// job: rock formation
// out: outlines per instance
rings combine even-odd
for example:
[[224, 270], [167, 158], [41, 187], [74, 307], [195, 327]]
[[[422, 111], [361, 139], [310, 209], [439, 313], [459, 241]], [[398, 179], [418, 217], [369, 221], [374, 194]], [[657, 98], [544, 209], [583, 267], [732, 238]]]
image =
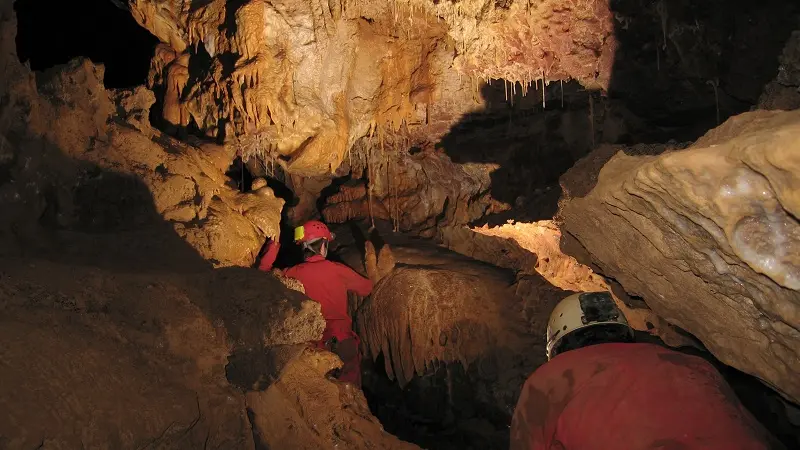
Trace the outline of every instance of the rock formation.
[[320, 381], [327, 373], [341, 365], [341, 361], [331, 353], [306, 350], [285, 368], [279, 380], [265, 392], [248, 392], [247, 403], [251, 411], [254, 434], [266, 448], [288, 448], [308, 450], [323, 448], [349, 448], [358, 449], [381, 448], [396, 450], [412, 450], [420, 448], [402, 441], [384, 431], [382, 426], [371, 413], [363, 393], [349, 384], [343, 384], [328, 380]]
[[[762, 111], [735, 116], [685, 150], [671, 151], [658, 156], [629, 156], [620, 151], [602, 168], [596, 186], [589, 193], [576, 192], [561, 206], [565, 229], [583, 244], [602, 273], [619, 281], [628, 293], [641, 297], [660, 316], [697, 336], [720, 360], [762, 379], [795, 401], [800, 398], [798, 341], [800, 337], [800, 268], [798, 243], [800, 238], [798, 193], [800, 114]], [[589, 174], [575, 174], [572, 179], [587, 179]]]
[[[798, 196], [800, 117], [795, 113], [754, 113], [734, 118], [693, 144], [601, 146], [561, 178], [561, 210], [555, 222], [513, 223], [498, 227], [461, 227], [494, 212], [527, 215], [533, 202], [556, 204], [558, 176], [598, 143], [693, 140], [720, 119], [754, 105], [770, 67], [764, 42], [781, 36], [769, 26], [790, 21], [784, 9], [747, 5], [735, 10], [718, 29], [693, 2], [525, 1], [398, 1], [128, 0], [133, 17], [162, 42], [154, 51], [146, 87], [108, 91], [103, 85], [104, 68], [82, 59], [36, 74], [16, 58], [12, 2], [0, 0], [0, 323], [0, 359], [8, 366], [0, 387], [0, 447], [227, 448], [416, 448], [385, 433], [359, 392], [326, 377], [341, 361], [304, 343], [319, 338], [323, 325], [317, 304], [307, 299], [299, 282], [249, 269], [266, 237], [279, 239], [282, 212], [291, 225], [321, 214], [330, 223], [389, 221], [394, 230], [441, 239], [454, 250], [517, 274], [423, 245], [367, 246], [365, 272], [378, 283], [372, 298], [352, 302], [369, 357], [384, 355], [385, 371], [406, 388], [417, 378], [460, 365], [477, 404], [507, 417], [524, 378], [544, 361], [544, 328], [552, 306], [571, 291], [612, 290], [632, 325], [676, 346], [692, 344], [671, 323], [696, 335], [719, 359], [763, 379], [794, 401], [800, 400], [800, 298]], [[778, 76], [764, 91], [759, 106], [772, 109], [797, 109], [798, 33], [786, 43]], [[255, 179], [250, 190], [227, 179], [226, 171], [239, 156]], [[361, 263], [361, 247], [354, 238], [349, 259]], [[533, 222], [553, 212], [541, 207], [529, 217]], [[707, 10], [721, 10], [724, 0], [710, 0]], [[292, 194], [275, 196], [281, 181]]]
[[[384, 220], [392, 223], [395, 231], [411, 232], [418, 235], [429, 237], [434, 236], [439, 227], [468, 223], [492, 212], [507, 208], [492, 199], [489, 193], [491, 168], [482, 164], [455, 164], [443, 153], [425, 153], [411, 156], [407, 152], [386, 153], [386, 159], [368, 164], [357, 160], [351, 167], [360, 172], [371, 171], [368, 183], [361, 182], [358, 176], [340, 187], [338, 192], [328, 197], [321, 212], [326, 221], [332, 223], [341, 223], [354, 220]], [[365, 158], [374, 158], [371, 154]]]
[[[3, 381], [0, 391], [0, 403], [6, 412], [0, 420], [0, 434], [7, 448], [28, 448], [39, 445], [48, 448], [99, 447], [136, 448], [148, 445], [187, 449], [205, 445], [239, 448], [253, 445], [244, 396], [224, 379], [228, 354], [243, 348], [261, 348], [264, 352], [281, 345], [298, 345], [321, 334], [324, 324], [317, 304], [281, 287], [277, 281], [240, 268], [192, 275], [117, 273], [102, 269], [67, 265], [39, 260], [3, 258], [0, 262], [3, 282], [0, 297], [3, 320]], [[272, 366], [271, 370], [278, 375], [284, 366]]]
[[[233, 149], [208, 144], [191, 145], [170, 138], [150, 127], [147, 117], [155, 98], [152, 93], [142, 88], [131, 91], [109, 92], [102, 85], [103, 68], [85, 60], [75, 60], [67, 66], [34, 76], [19, 64], [12, 48], [4, 48], [3, 59], [9, 61], [11, 76], [4, 78], [0, 93], [12, 99], [4, 109], [4, 140], [11, 152], [4, 167], [12, 181], [3, 185], [0, 198], [10, 214], [3, 214], [4, 225], [17, 228], [22, 235], [8, 243], [7, 248], [22, 245], [48, 247], [32, 235], [43, 225], [50, 230], [79, 229], [86, 231], [141, 230], [163, 217], [202, 256], [220, 266], [251, 265], [266, 236], [278, 237], [280, 214], [283, 203], [267, 186], [244, 195], [226, 186], [224, 173], [233, 157]], [[105, 207], [93, 203], [106, 199], [129, 203], [129, 207]], [[5, 26], [4, 35], [13, 36], [13, 28]], [[14, 43], [13, 37], [4, 41]]]
[[[585, 2], [563, 5], [555, 1], [529, 3], [474, 0], [462, 2], [310, 2], [290, 0], [269, 3], [261, 1], [229, 2], [217, 0], [207, 2], [132, 0], [128, 3], [135, 19], [163, 42], [153, 60], [151, 87], [165, 90], [163, 115], [168, 123], [184, 122], [186, 110], [199, 129], [208, 136], [242, 137], [243, 154], [283, 160], [290, 173], [309, 176], [335, 172], [357, 139], [398, 130], [402, 122], [442, 122], [441, 133], [447, 132], [449, 125], [481, 103], [479, 86], [491, 79], [508, 79], [507, 89], [526, 91], [554, 80], [576, 79], [589, 88], [607, 88], [614, 56], [613, 20], [607, 1]], [[198, 73], [186, 75], [186, 67], [197, 66]]]

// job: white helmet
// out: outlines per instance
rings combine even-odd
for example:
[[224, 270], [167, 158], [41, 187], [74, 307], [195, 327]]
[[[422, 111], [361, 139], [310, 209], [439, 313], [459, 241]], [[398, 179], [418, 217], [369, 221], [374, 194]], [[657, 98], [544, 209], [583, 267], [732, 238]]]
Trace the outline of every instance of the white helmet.
[[547, 330], [547, 344], [546, 349], [548, 360], [555, 356], [558, 352], [557, 347], [564, 337], [569, 335], [574, 336], [575, 331], [601, 325], [616, 324], [621, 336], [632, 337], [632, 331], [629, 326], [626, 319], [608, 292], [590, 292], [570, 295], [557, 304], [549, 319]]

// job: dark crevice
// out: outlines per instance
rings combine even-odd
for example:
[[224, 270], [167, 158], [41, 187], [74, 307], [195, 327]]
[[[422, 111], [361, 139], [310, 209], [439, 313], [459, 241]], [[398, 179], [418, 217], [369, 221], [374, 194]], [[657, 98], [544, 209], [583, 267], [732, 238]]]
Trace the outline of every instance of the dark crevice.
[[237, 189], [241, 192], [249, 192], [252, 187], [252, 183], [254, 178], [250, 170], [240, 157], [237, 156], [229, 167], [225, 174], [234, 184]]
[[415, 376], [404, 388], [400, 388], [396, 380], [390, 380], [384, 369], [384, 356], [381, 352], [375, 362], [365, 359], [363, 365], [363, 390], [371, 411], [382, 423], [386, 431], [404, 440], [431, 450], [508, 449], [508, 427], [510, 418], [507, 413], [496, 411], [490, 406], [474, 401], [474, 390], [478, 387], [471, 380], [477, 375], [464, 370], [460, 363], [439, 364], [423, 376]]
[[329, 186], [328, 186], [322, 190], [317, 200], [316, 205], [318, 212], [321, 214], [329, 198], [338, 193], [343, 185], [349, 185], [359, 183], [361, 180], [352, 178], [352, 174], [347, 174], [345, 176], [334, 178]]
[[83, 56], [105, 66], [105, 76], [104, 83], [107, 88], [125, 88], [143, 84], [146, 80], [153, 51], [158, 40], [135, 22], [130, 12], [119, 8], [110, 0], [83, 0], [78, 2], [18, 0], [14, 4], [18, 21], [18, 30], [16, 38], [18, 56], [22, 62], [29, 61], [31, 69], [39, 71], [64, 64], [74, 58]]

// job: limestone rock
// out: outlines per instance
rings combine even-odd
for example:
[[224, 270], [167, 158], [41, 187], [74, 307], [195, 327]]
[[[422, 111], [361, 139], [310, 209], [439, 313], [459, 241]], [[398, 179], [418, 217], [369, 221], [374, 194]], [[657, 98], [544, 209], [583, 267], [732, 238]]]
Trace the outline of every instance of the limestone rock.
[[[562, 249], [564, 238], [558, 225], [552, 221], [540, 221], [535, 223], [510, 223], [501, 226], [448, 229], [443, 234], [445, 245], [457, 252], [494, 265], [519, 271], [523, 277], [518, 281], [517, 294], [526, 299], [547, 297], [547, 286], [560, 288], [568, 292], [586, 292], [609, 291], [633, 329], [656, 335], [669, 346], [694, 346], [693, 342], [677, 332], [665, 321], [644, 305], [632, 304], [629, 297], [614, 284], [593, 272], [592, 268], [582, 263]], [[550, 313], [544, 305], [540, 314], [546, 316]], [[536, 289], [545, 289], [544, 293], [537, 293]], [[547, 283], [536, 282], [542, 277]]]
[[[153, 58], [148, 86], [163, 96], [165, 122], [184, 128], [192, 120], [208, 137], [257, 136], [242, 152], [272, 159], [285, 155], [289, 173], [310, 176], [334, 173], [358, 138], [399, 130], [402, 123], [430, 124], [430, 134], [439, 134], [437, 122], [452, 124], [481, 102], [477, 87], [491, 78], [514, 81], [525, 92], [534, 84], [573, 78], [590, 88], [608, 88], [615, 51], [614, 23], [608, 1], [580, 2], [566, 6], [555, 0], [529, 3], [471, 0], [454, 3], [412, 0], [407, 2], [309, 2], [294, 0], [271, 2], [252, 0], [234, 4], [220, 0], [202, 2], [137, 0], [128, 2], [134, 19], [162, 41]], [[185, 68], [200, 60], [198, 77], [189, 78]]]
[[310, 349], [306, 349], [288, 363], [279, 380], [266, 390], [247, 394], [247, 407], [251, 411], [255, 440], [266, 448], [299, 449], [339, 448], [358, 449], [382, 448], [387, 449], [417, 449], [417, 446], [404, 442], [387, 433], [370, 412], [362, 392], [351, 385], [325, 379], [326, 374], [341, 365], [341, 361], [333, 354]]
[[[15, 142], [7, 142], [15, 153], [4, 166], [18, 188], [26, 187], [26, 191], [10, 193], [5, 197], [11, 202], [38, 206], [25, 208], [19, 213], [34, 221], [48, 209], [53, 211], [53, 220], [61, 230], [81, 227], [107, 231], [111, 228], [152, 227], [162, 219], [172, 224], [177, 232], [202, 256], [220, 266], [251, 266], [266, 237], [278, 237], [280, 232], [280, 212], [284, 203], [268, 187], [248, 193], [241, 193], [225, 185], [225, 170], [234, 156], [234, 149], [208, 144], [196, 146], [175, 140], [150, 127], [147, 115], [153, 100], [152, 93], [142, 88], [132, 91], [106, 91], [102, 84], [103, 69], [82, 58], [42, 74], [31, 92], [14, 87], [17, 99], [9, 110], [18, 114], [9, 116], [10, 128], [15, 130]], [[4, 219], [17, 220], [16, 214], [8, 214]]]
[[305, 293], [305, 289], [303, 285], [299, 280], [285, 276], [283, 272], [277, 269], [272, 269], [271, 274], [277, 279], [285, 286], [290, 289], [303, 293]]
[[156, 101], [154, 93], [143, 86], [139, 86], [129, 90], [118, 90], [112, 92], [113, 101], [117, 106], [117, 114], [124, 120], [143, 133], [148, 133], [152, 132], [149, 116], [151, 107]]
[[[284, 371], [309, 341], [318, 340], [324, 327], [319, 305], [274, 277], [249, 268], [225, 267], [212, 271], [205, 257], [219, 266], [251, 265], [266, 236], [278, 237], [282, 201], [265, 185], [245, 195], [225, 186], [225, 170], [235, 155], [235, 148], [205, 144], [192, 145], [179, 142], [149, 127], [146, 114], [154, 95], [146, 89], [109, 92], [102, 85], [103, 68], [82, 58], [35, 76], [18, 60], [14, 50], [14, 16], [11, 1], [0, 0], [0, 62], [5, 76], [0, 78], [2, 132], [0, 174], [0, 333], [2, 339], [0, 381], [0, 448], [256, 448], [244, 391], [268, 387], [242, 380], [281, 382]], [[340, 401], [327, 436], [333, 440], [340, 423], [352, 423], [352, 436], [361, 436], [360, 429], [376, 438], [363, 448], [407, 447], [381, 430], [361, 399]], [[317, 408], [315, 393], [339, 385], [324, 378], [327, 369], [308, 371], [302, 365], [304, 397], [289, 397], [300, 413]], [[295, 430], [299, 442], [321, 442], [311, 421], [308, 427]], [[283, 429], [266, 429], [259, 423], [268, 443], [280, 438]], [[336, 357], [325, 352], [326, 367], [336, 366]], [[242, 375], [230, 369], [242, 367], [254, 369]], [[358, 417], [351, 416], [359, 401]]]
[[384, 220], [392, 223], [396, 230], [414, 233], [429, 237], [435, 235], [436, 228], [451, 225], [462, 225], [479, 218], [497, 206], [489, 194], [491, 165], [485, 164], [455, 164], [446, 155], [439, 153], [428, 153], [418, 156], [402, 153], [389, 155], [386, 160], [374, 161], [371, 165], [356, 159], [352, 166], [369, 173], [369, 186], [357, 180], [341, 186], [339, 192], [327, 198], [322, 213], [327, 222], [342, 223], [351, 220]]
[[642, 297], [658, 315], [697, 336], [721, 361], [761, 378], [795, 401], [800, 400], [800, 384], [796, 375], [800, 369], [800, 259], [800, 227], [796, 218], [800, 216], [800, 147], [800, 113], [759, 112], [734, 117], [687, 149], [656, 156], [636, 157], [618, 153], [603, 167], [596, 186], [583, 198], [573, 198], [561, 206], [565, 229], [583, 244], [602, 273], [619, 281], [628, 293]]
[[190, 449], [202, 445], [204, 437], [202, 433], [203, 425], [195, 427], [201, 417], [194, 391], [165, 379], [169, 374], [165, 367], [141, 367], [139, 360], [142, 356], [124, 344], [106, 341], [67, 322], [58, 327], [43, 327], [11, 320], [5, 315], [0, 332], [5, 343], [0, 355], [5, 364], [0, 402], [5, 412], [0, 420], [0, 443], [5, 448], [73, 448], [83, 446], [95, 447], [135, 448], [148, 445]]
[[[266, 392], [283, 396], [292, 409], [274, 409], [278, 403], [266, 403], [256, 413], [306, 414], [307, 425], [294, 429], [299, 442], [320, 442], [313, 425], [328, 421], [331, 433], [341, 423], [353, 428], [352, 437], [368, 436], [371, 442], [404, 446], [395, 438], [383, 433], [359, 392], [324, 377], [340, 361], [329, 352], [316, 353], [312, 363], [302, 355], [307, 341], [318, 340], [325, 326], [318, 304], [284, 287], [272, 277], [252, 269], [230, 268], [187, 274], [164, 272], [157, 274], [120, 273], [96, 268], [42, 261], [1, 258], [0, 263], [0, 305], [3, 339], [2, 359], [9, 367], [1, 373], [0, 403], [7, 412], [0, 421], [1, 442], [8, 448], [25, 448], [45, 442], [45, 448], [73, 448], [82, 444], [94, 447], [137, 448], [148, 445], [195, 449], [207, 444], [225, 448], [254, 448], [245, 395], [233, 386], [242, 388], [242, 379], [264, 379], [279, 386]], [[254, 425], [268, 442], [281, 442], [285, 426], [265, 428], [261, 419]], [[343, 397], [326, 395], [325, 408], [321, 408], [318, 392], [341, 392]], [[251, 385], [246, 390], [264, 391], [269, 386]]]
[[3, 339], [2, 360], [9, 366], [2, 372], [0, 403], [7, 412], [0, 421], [0, 433], [7, 448], [26, 448], [44, 443], [46, 448], [73, 448], [77, 446], [136, 448], [147, 445], [193, 449], [207, 444], [230, 448], [252, 448], [252, 434], [245, 410], [245, 397], [226, 382], [224, 369], [230, 353], [247, 346], [274, 347], [280, 342], [297, 344], [320, 332], [324, 324], [317, 304], [281, 287], [275, 279], [250, 269], [226, 269], [198, 274], [131, 274], [69, 264], [2, 258], [0, 262], [0, 305]]

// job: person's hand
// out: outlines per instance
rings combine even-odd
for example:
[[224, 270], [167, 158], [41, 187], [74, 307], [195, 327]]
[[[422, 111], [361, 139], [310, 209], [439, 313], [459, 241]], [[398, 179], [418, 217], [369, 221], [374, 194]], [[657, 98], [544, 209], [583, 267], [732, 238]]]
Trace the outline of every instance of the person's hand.
[[[273, 242], [273, 240], [271, 237], [267, 237], [259, 252], [259, 257], [263, 256], [270, 247]], [[279, 245], [279, 242], [275, 242], [274, 246], [275, 245]]]

